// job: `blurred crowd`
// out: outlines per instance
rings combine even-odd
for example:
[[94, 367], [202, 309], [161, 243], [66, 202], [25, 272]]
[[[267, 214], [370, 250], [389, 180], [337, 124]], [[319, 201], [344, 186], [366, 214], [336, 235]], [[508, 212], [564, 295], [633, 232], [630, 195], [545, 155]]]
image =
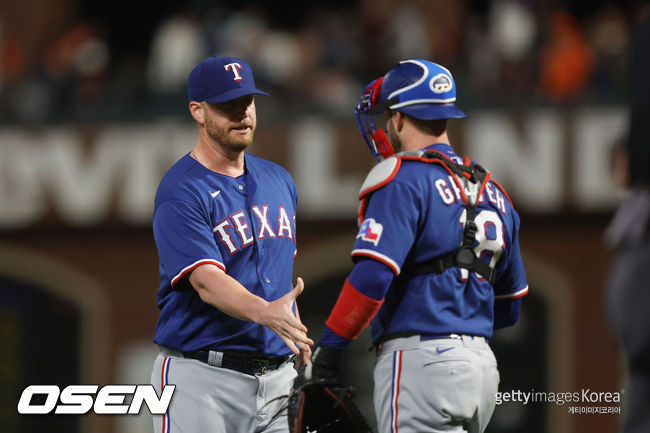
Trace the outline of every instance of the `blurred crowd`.
[[242, 57], [252, 65], [259, 88], [270, 90], [273, 113], [314, 111], [331, 116], [349, 116], [363, 86], [400, 59], [418, 57], [430, 59], [449, 67], [456, 79], [462, 107], [523, 107], [548, 104], [623, 103], [626, 99], [628, 45], [643, 7], [631, 2], [584, 2], [590, 6], [571, 10], [570, 1], [538, 2], [531, 0], [459, 1], [419, 1], [361, 0], [353, 2], [314, 3], [293, 20], [287, 8], [285, 21], [277, 19], [284, 11], [262, 2], [238, 7], [218, 6], [187, 7], [171, 12], [153, 24], [143, 52], [129, 52], [111, 42], [110, 35], [120, 23], [102, 23], [98, 18], [74, 20], [40, 46], [36, 54], [26, 52], [20, 40], [12, 39], [0, 14], [0, 122], [4, 124], [138, 119], [186, 113], [186, 75], [201, 58], [216, 54]]

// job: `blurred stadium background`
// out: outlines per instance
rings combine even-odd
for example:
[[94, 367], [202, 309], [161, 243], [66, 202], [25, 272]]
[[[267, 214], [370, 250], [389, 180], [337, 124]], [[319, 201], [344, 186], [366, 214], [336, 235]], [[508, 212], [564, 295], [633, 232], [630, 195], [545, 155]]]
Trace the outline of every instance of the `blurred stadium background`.
[[[113, 417], [18, 416], [16, 406], [21, 392], [28, 384], [147, 383], [156, 349], [151, 341], [156, 321], [157, 257], [150, 226], [153, 198], [158, 181], [168, 167], [195, 144], [196, 130], [187, 111], [186, 76], [200, 59], [214, 54], [239, 56], [252, 64], [258, 86], [273, 96], [258, 98], [258, 131], [252, 152], [287, 166], [299, 188], [297, 275], [305, 277], [306, 289], [300, 300], [302, 315], [316, 340], [351, 264], [348, 257], [356, 231], [356, 192], [373, 161], [357, 131], [352, 109], [363, 86], [404, 58], [422, 56], [450, 68], [458, 85], [458, 104], [470, 117], [450, 124], [452, 141], [458, 152], [480, 161], [506, 186], [522, 216], [520, 239], [530, 285], [519, 324], [492, 339], [501, 367], [501, 390], [557, 392], [596, 391], [620, 392], [626, 385], [617, 343], [607, 323], [603, 291], [611, 256], [602, 236], [615, 208], [626, 193], [611, 176], [612, 156], [627, 132], [627, 56], [631, 39], [647, 7], [643, 2], [594, 0], [404, 1], [383, 0], [288, 2], [190, 0], [153, 2], [70, 0], [0, 1], [0, 381], [0, 428], [3, 432], [138, 433], [151, 431], [151, 416]], [[615, 414], [569, 414], [568, 405], [505, 403], [497, 408], [488, 432], [615, 432], [623, 416]], [[366, 332], [347, 355], [346, 373], [367, 413], [372, 415], [369, 337]]]

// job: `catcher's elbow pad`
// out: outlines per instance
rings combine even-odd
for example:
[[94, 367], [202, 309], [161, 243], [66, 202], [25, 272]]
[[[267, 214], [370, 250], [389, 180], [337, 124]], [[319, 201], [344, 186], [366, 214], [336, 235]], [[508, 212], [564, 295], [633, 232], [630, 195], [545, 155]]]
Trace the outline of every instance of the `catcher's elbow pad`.
[[369, 297], [360, 292], [346, 279], [336, 304], [326, 323], [327, 326], [340, 336], [349, 339], [356, 339], [369, 323], [381, 307], [384, 300], [377, 300]]

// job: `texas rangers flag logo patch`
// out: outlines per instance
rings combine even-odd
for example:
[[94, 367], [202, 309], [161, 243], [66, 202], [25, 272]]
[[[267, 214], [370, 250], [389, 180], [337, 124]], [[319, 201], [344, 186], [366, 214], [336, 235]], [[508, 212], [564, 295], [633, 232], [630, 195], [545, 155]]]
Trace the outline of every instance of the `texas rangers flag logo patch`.
[[369, 218], [364, 221], [360, 227], [359, 233], [356, 237], [357, 239], [360, 238], [364, 241], [372, 242], [375, 246], [377, 246], [382, 234], [383, 230], [382, 224], [378, 223], [372, 218]]

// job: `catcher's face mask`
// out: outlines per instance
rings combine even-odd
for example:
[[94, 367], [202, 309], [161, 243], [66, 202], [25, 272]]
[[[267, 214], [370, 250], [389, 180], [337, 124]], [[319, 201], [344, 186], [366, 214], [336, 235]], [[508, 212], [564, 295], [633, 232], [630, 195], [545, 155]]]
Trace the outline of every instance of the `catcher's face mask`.
[[357, 106], [354, 111], [363, 137], [372, 153], [379, 162], [382, 158], [386, 158], [395, 153], [395, 152], [386, 135], [386, 130], [376, 127], [373, 117], [373, 114], [380, 112], [385, 108], [384, 104], [379, 103], [381, 87], [383, 81], [383, 77], [373, 81], [366, 87], [362, 93]]
[[450, 72], [445, 68], [435, 63], [419, 59], [403, 60], [383, 77], [375, 80], [366, 87], [362, 93], [355, 111], [361, 132], [373, 155], [379, 160], [395, 153], [386, 136], [386, 131], [376, 127], [372, 115], [382, 112], [386, 109], [396, 110], [418, 119], [429, 120], [455, 118], [465, 118], [465, 114], [455, 106], [456, 94], [456, 87]]

